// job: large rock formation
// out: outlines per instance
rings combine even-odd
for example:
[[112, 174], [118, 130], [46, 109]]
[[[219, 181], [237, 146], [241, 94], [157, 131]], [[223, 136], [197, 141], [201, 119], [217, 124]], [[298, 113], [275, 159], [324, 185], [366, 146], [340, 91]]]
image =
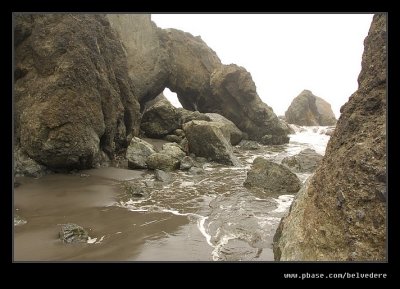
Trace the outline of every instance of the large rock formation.
[[79, 15], [63, 14], [29, 15], [25, 14], [15, 16], [15, 118], [15, 141], [28, 156], [37, 162], [53, 169], [76, 168], [89, 168], [104, 159], [103, 151], [113, 158], [114, 152], [125, 147], [132, 136], [137, 134], [140, 120], [139, 105], [134, 95], [132, 82], [128, 75], [126, 57], [120, 42], [111, 28], [107, 18], [101, 15]]
[[362, 59], [362, 69], [358, 78], [359, 88], [342, 108], [335, 132], [328, 144], [325, 157], [307, 186], [300, 191], [292, 205], [288, 216], [283, 218], [275, 236], [274, 252], [276, 260], [384, 260], [386, 255], [386, 62], [386, 18], [384, 14], [376, 14], [373, 19], [368, 35], [364, 42], [364, 51]]
[[312, 94], [312, 92], [308, 90], [304, 90], [295, 98], [294, 98], [288, 109], [285, 113], [286, 120], [288, 123], [306, 126], [328, 126], [336, 124], [336, 119], [330, 104], [321, 98]]
[[[249, 72], [235, 65], [222, 65], [216, 53], [199, 38], [175, 29], [159, 29], [151, 22], [150, 15], [120, 14], [101, 15], [65, 14], [52, 14], [34, 15], [22, 14], [15, 17], [14, 45], [15, 49], [15, 143], [24, 155], [51, 169], [79, 169], [93, 167], [124, 152], [132, 137], [139, 134], [140, 112], [146, 108], [145, 104], [156, 97], [167, 87], [176, 92], [184, 108], [198, 112], [188, 117], [203, 117], [199, 112], [219, 113], [236, 124], [250, 139], [259, 140], [266, 135], [275, 143], [287, 142], [287, 130], [272, 111], [257, 95], [255, 85]], [[169, 134], [174, 128], [163, 129], [157, 136]], [[143, 119], [143, 126], [151, 125], [153, 119]], [[182, 119], [181, 110], [175, 110]]]

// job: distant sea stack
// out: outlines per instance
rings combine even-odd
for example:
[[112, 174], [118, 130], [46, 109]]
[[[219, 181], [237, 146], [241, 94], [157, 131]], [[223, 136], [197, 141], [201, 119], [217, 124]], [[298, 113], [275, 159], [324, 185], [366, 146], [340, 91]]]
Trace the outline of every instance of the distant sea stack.
[[314, 95], [310, 90], [303, 90], [292, 102], [288, 109], [285, 113], [286, 121], [291, 124], [306, 126], [328, 126], [335, 125], [337, 121], [333, 112], [330, 104], [323, 99], [319, 97]]
[[386, 250], [386, 101], [386, 14], [375, 14], [368, 35], [364, 42], [364, 52], [362, 58], [362, 69], [358, 79], [358, 89], [343, 107], [335, 131], [328, 144], [325, 155], [315, 174], [300, 191], [293, 202], [288, 215], [282, 219], [274, 238], [274, 251], [276, 260], [305, 261], [303, 260], [368, 261], [385, 260]]

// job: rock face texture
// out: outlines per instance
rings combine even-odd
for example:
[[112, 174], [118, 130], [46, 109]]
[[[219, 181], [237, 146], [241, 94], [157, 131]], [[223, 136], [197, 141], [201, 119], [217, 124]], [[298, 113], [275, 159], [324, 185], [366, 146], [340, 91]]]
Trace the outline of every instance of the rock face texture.
[[301, 183], [298, 177], [288, 169], [284, 166], [267, 160], [261, 157], [257, 157], [253, 162], [250, 171], [248, 171], [244, 186], [248, 188], [262, 188], [266, 193], [273, 194], [295, 194], [299, 191], [301, 187]]
[[362, 70], [358, 79], [359, 87], [343, 107], [334, 133], [328, 144], [326, 152], [321, 164], [314, 175], [297, 195], [288, 215], [281, 222], [275, 236], [274, 249], [276, 260], [384, 260], [386, 255], [386, 62], [386, 15], [377, 13], [373, 19], [368, 35], [364, 42], [364, 51], [362, 59]]
[[329, 103], [324, 100], [323, 99], [312, 94], [312, 92], [308, 90], [303, 90], [292, 102], [288, 109], [285, 113], [286, 120], [288, 123], [300, 125], [305, 126], [328, 126], [336, 124], [336, 119], [334, 114]]
[[169, 56], [166, 49], [164, 49], [159, 37], [161, 31], [151, 20], [151, 14], [107, 14], [107, 17], [112, 27], [117, 33], [125, 53], [127, 61], [129, 75], [132, 80], [134, 88], [134, 93], [138, 98], [142, 106], [147, 101], [152, 99], [158, 95], [163, 91], [167, 84], [170, 69], [169, 62]]
[[74, 15], [66, 14], [28, 15], [16, 15], [15, 22], [15, 137], [23, 152], [35, 161], [52, 169], [90, 168], [104, 158], [104, 152], [111, 158], [117, 150], [127, 146], [127, 141], [138, 132], [140, 118], [138, 101], [134, 95], [132, 82], [128, 75], [126, 57], [120, 42], [110, 26], [105, 16], [97, 15]]

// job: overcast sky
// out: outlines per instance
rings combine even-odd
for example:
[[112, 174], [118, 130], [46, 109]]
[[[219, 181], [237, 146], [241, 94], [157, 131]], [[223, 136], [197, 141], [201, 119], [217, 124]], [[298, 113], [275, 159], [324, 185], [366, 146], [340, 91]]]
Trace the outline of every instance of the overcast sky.
[[[357, 78], [361, 68], [361, 61], [364, 39], [367, 35], [372, 20], [373, 14], [152, 14], [152, 19], [160, 28], [176, 28], [201, 37], [218, 55], [224, 65], [234, 63], [244, 67], [250, 72], [257, 87], [257, 91], [261, 99], [271, 107], [277, 115], [283, 115], [293, 99], [304, 89], [310, 90], [316, 95], [328, 101], [338, 118], [340, 108], [357, 88]], [[178, 100], [166, 94], [176, 106]]]

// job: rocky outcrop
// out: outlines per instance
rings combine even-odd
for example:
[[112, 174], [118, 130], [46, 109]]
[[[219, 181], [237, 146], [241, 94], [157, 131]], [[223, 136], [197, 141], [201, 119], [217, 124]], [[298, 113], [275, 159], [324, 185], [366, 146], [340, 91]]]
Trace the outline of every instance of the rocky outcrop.
[[15, 126], [15, 143], [20, 145], [22, 151], [38, 163], [53, 169], [91, 168], [104, 159], [103, 151], [112, 159], [116, 152], [125, 147], [132, 136], [138, 133], [140, 119], [138, 102], [133, 92], [133, 84], [128, 75], [127, 62], [123, 48], [106, 17], [102, 15], [66, 14], [38, 14], [32, 15], [24, 14], [15, 16], [15, 72], [15, 112], [14, 116]]
[[131, 169], [143, 169], [147, 168], [146, 160], [148, 156], [156, 152], [154, 146], [147, 142], [143, 140], [136, 137], [133, 137], [127, 149], [126, 154], [126, 158], [128, 161], [128, 167]]
[[243, 138], [243, 134], [237, 127], [233, 122], [218, 114], [214, 113], [206, 113], [205, 115], [209, 117], [211, 121], [218, 122], [222, 123], [224, 125], [221, 129], [227, 130], [230, 136], [230, 141], [232, 145], [237, 145], [242, 139]]
[[255, 85], [250, 74], [242, 67], [235, 65], [222, 65], [217, 55], [199, 36], [195, 37], [190, 34], [174, 29], [167, 29], [160, 33], [161, 42], [168, 51], [171, 70], [167, 87], [174, 91], [183, 107], [188, 110], [206, 113], [217, 113], [232, 121], [242, 131], [247, 133], [249, 138], [256, 140], [267, 134], [274, 135], [287, 135], [285, 128], [279, 121], [277, 117], [269, 106], [262, 102], [257, 94]]
[[286, 166], [292, 171], [296, 173], [309, 173], [314, 172], [317, 167], [321, 161], [323, 157], [322, 155], [318, 154], [315, 150], [307, 148], [307, 149], [302, 150], [299, 154], [293, 156], [287, 157], [286, 157], [282, 160], [282, 164]]
[[261, 157], [257, 157], [253, 162], [251, 169], [247, 173], [247, 177], [243, 185], [248, 188], [262, 188], [266, 193], [271, 194], [294, 194], [298, 192], [301, 187], [301, 183], [298, 177], [288, 169], [284, 166], [267, 160]]
[[364, 42], [364, 51], [362, 59], [362, 69], [358, 79], [359, 88], [341, 109], [341, 114], [334, 133], [328, 144], [324, 158], [309, 183], [297, 196], [287, 217], [283, 218], [275, 236], [274, 251], [276, 260], [334, 260], [338, 261], [351, 260], [369, 261], [384, 260], [386, 256], [386, 103], [386, 15], [377, 13], [373, 19], [368, 35]]
[[233, 149], [229, 141], [230, 135], [228, 131], [220, 130], [224, 125], [218, 122], [196, 121], [191, 121], [183, 125], [183, 128], [189, 143], [189, 151], [197, 156], [209, 158], [212, 160], [229, 165], [238, 165], [239, 163], [238, 159], [233, 154]]
[[294, 98], [288, 109], [285, 113], [285, 117], [287, 122], [291, 124], [295, 124], [305, 126], [330, 126], [336, 124], [336, 119], [330, 104], [321, 98], [312, 94], [312, 92], [308, 90], [304, 90], [295, 98]]
[[[199, 37], [174, 29], [159, 29], [151, 21], [149, 14], [110, 14], [106, 15], [84, 14], [50, 14], [34, 15], [22, 14], [15, 17], [14, 43], [15, 47], [15, 111], [14, 115], [15, 143], [28, 157], [52, 170], [79, 169], [94, 167], [111, 159], [124, 152], [133, 136], [138, 136], [141, 119], [140, 111], [145, 111], [141, 126], [148, 136], [161, 138], [167, 135], [184, 123], [191, 120], [206, 119], [205, 112], [217, 113], [230, 120], [251, 139], [260, 140], [264, 135], [279, 136], [273, 143], [287, 142], [287, 131], [270, 108], [258, 96], [251, 75], [244, 68], [234, 65], [223, 65], [215, 52]], [[156, 102], [152, 108], [145, 104], [162, 92], [166, 86], [176, 93], [186, 111], [169, 107], [164, 103]], [[157, 120], [165, 116], [164, 124]]]

